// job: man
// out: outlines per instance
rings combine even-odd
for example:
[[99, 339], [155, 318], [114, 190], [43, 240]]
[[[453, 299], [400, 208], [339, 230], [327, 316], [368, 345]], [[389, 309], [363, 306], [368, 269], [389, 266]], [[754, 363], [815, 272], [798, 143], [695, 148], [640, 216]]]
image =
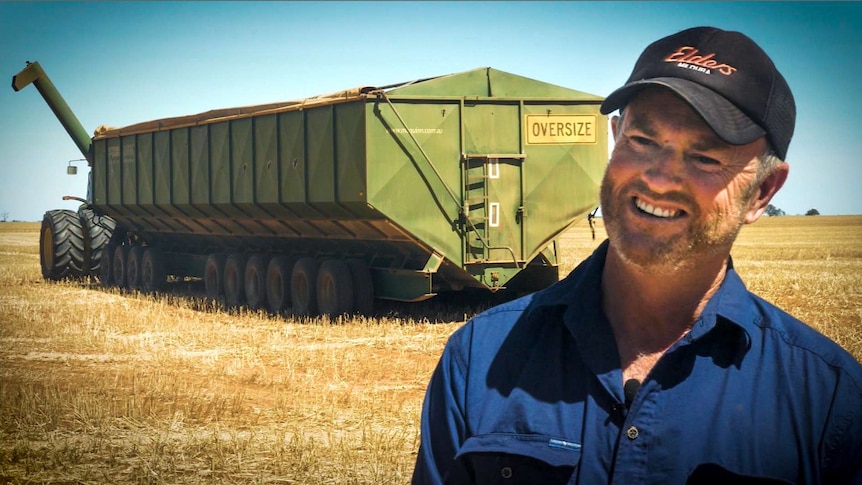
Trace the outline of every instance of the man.
[[747, 291], [733, 267], [729, 252], [742, 224], [756, 222], [789, 173], [786, 155], [795, 124], [795, 104], [787, 83], [761, 48], [743, 34], [711, 28], [693, 28], [662, 39], [645, 48], [626, 85], [612, 93], [602, 104], [602, 113], [621, 112], [611, 120], [615, 146], [601, 186], [601, 205], [609, 239], [562, 281], [542, 291], [492, 309], [476, 317], [452, 335], [429, 384], [422, 415], [421, 442], [413, 483], [656, 483], [862, 483], [862, 366], [839, 346], [787, 314]]

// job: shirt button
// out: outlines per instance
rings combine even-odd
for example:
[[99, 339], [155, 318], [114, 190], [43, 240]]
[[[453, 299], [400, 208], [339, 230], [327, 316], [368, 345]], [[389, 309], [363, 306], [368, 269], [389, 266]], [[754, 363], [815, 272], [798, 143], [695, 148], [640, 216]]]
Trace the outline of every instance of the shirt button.
[[502, 478], [507, 479], [511, 478], [512, 476], [512, 469], [509, 467], [503, 467], [501, 470], [501, 474]]
[[626, 431], [626, 435], [630, 440], [634, 440], [638, 437], [639, 433], [639, 430], [634, 426], [630, 426]]

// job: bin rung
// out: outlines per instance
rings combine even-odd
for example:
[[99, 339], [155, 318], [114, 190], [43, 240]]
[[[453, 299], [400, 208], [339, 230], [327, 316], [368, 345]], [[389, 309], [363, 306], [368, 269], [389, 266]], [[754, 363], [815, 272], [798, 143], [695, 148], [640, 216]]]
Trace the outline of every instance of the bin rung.
[[462, 159], [525, 159], [526, 155], [524, 154], [519, 153], [515, 154], [464, 154]]

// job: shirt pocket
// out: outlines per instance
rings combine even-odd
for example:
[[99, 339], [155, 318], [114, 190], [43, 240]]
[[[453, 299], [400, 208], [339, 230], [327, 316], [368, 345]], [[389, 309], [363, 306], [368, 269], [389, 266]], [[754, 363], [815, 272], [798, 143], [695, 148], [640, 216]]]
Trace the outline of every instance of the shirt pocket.
[[454, 468], [445, 483], [450, 484], [474, 483], [483, 484], [567, 484], [575, 474], [581, 457], [581, 444], [562, 439], [543, 435], [487, 434], [468, 438], [456, 455]]

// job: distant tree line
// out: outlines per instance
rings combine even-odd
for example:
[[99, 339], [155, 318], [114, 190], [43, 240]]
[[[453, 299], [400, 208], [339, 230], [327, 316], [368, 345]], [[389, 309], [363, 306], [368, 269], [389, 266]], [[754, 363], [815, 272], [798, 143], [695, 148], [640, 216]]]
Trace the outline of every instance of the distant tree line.
[[[770, 203], [767, 207], [765, 212], [767, 216], [782, 216], [786, 215], [786, 212]], [[807, 216], [813, 216], [820, 215], [819, 211], [815, 208], [813, 208], [808, 210], [805, 214]]]

